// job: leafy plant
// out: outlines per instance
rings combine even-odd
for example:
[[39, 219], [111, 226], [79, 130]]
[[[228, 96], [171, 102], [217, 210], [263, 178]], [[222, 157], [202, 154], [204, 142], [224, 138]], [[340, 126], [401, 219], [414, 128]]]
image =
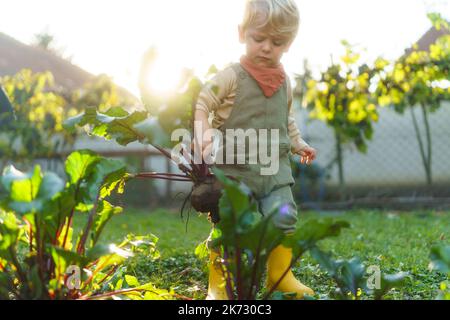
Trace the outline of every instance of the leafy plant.
[[373, 295], [374, 299], [379, 300], [394, 287], [399, 287], [403, 286], [408, 275], [402, 272], [390, 275], [380, 273], [376, 275], [380, 277], [375, 283], [374, 288], [369, 288], [368, 284], [367, 271], [366, 267], [357, 256], [348, 260], [339, 259], [335, 260], [330, 253], [325, 252], [314, 246], [310, 251], [311, 255], [319, 264], [333, 279], [337, 285], [336, 291], [332, 292], [332, 297], [338, 299], [349, 299], [358, 300], [362, 296], [363, 292]]
[[[121, 193], [129, 176], [125, 171], [125, 165], [119, 161], [102, 158], [90, 151], [81, 150], [72, 153], [65, 162], [66, 182], [51, 172], [42, 172], [38, 165], [29, 173], [20, 172], [11, 165], [5, 169], [0, 181], [6, 195], [0, 203], [0, 299], [78, 299], [101, 298], [108, 296], [140, 292], [158, 292], [150, 285], [141, 286], [132, 281], [124, 285], [121, 279], [125, 272], [120, 264], [135, 252], [147, 250], [150, 256], [155, 254], [155, 239], [151, 237], [129, 237], [117, 246], [97, 244], [104, 227], [113, 216], [120, 213], [123, 209], [108, 202], [106, 198], [116, 191]], [[75, 233], [72, 225], [74, 214], [86, 215], [86, 221], [80, 232]], [[74, 278], [83, 285], [75, 286], [69, 285]], [[67, 275], [68, 270], [79, 273]], [[106, 290], [110, 291], [105, 295], [101, 295]]]
[[83, 88], [75, 90], [66, 94], [67, 103], [78, 111], [82, 111], [87, 106], [92, 106], [97, 107], [99, 111], [104, 111], [110, 108], [124, 105], [131, 106], [135, 105], [137, 102], [135, 98], [128, 93], [116, 86], [110, 77], [104, 74], [100, 74], [86, 82], [83, 86]]
[[[115, 139], [119, 144], [126, 145], [134, 141], [138, 141], [144, 144], [149, 144], [156, 148], [165, 156], [177, 165], [184, 174], [149, 172], [138, 172], [129, 176], [135, 178], [148, 178], [190, 182], [193, 183], [192, 191], [185, 200], [182, 210], [190, 197], [192, 206], [200, 212], [211, 212], [216, 218], [218, 209], [217, 205], [221, 190], [220, 184], [214, 176], [208, 164], [202, 158], [200, 164], [196, 161], [194, 148], [199, 147], [188, 141], [170, 141], [167, 129], [164, 129], [159, 118], [150, 116], [147, 111], [139, 111], [129, 112], [120, 107], [111, 108], [104, 112], [100, 112], [94, 107], [87, 107], [86, 111], [65, 121], [65, 127], [69, 130], [73, 130], [78, 126], [89, 126], [89, 132], [106, 139]], [[166, 148], [168, 147], [174, 147], [170, 153]]]
[[367, 152], [367, 145], [366, 141], [371, 139], [373, 133], [372, 122], [378, 121], [378, 113], [371, 93], [369, 89], [374, 73], [367, 64], [359, 63], [360, 55], [347, 41], [341, 41], [347, 53], [341, 57], [342, 63], [332, 63], [326, 71], [322, 73], [319, 80], [310, 79], [306, 84], [307, 88], [304, 99], [311, 110], [310, 117], [324, 122], [333, 129], [336, 142], [336, 156], [337, 160], [341, 193], [341, 198], [345, 198], [345, 186], [343, 164], [343, 155], [342, 146], [346, 144], [354, 144], [360, 152]]
[[[430, 265], [430, 269], [439, 271], [445, 274], [450, 278], [450, 245], [441, 245], [439, 246], [433, 246], [431, 249], [430, 256], [431, 260]], [[440, 285], [440, 290], [437, 299], [450, 300], [450, 288], [448, 282], [442, 282]]]
[[[228, 296], [234, 299], [255, 299], [259, 289], [260, 283], [270, 252], [277, 246], [282, 244], [287, 247], [292, 248], [294, 257], [284, 276], [300, 257], [308, 250], [314, 247], [317, 242], [325, 238], [338, 235], [341, 229], [349, 226], [345, 221], [333, 221], [329, 219], [312, 221], [297, 230], [293, 235], [287, 236], [278, 228], [274, 226], [271, 217], [284, 207], [282, 203], [274, 203], [270, 214], [261, 219], [254, 198], [250, 196], [249, 189], [244, 185], [225, 177], [219, 169], [213, 168], [214, 173], [224, 186], [222, 196], [219, 203], [220, 213], [220, 219], [212, 235], [211, 248], [223, 248], [224, 274]], [[269, 298], [274, 291], [273, 289], [266, 293], [263, 299]], [[201, 254], [201, 246], [196, 253]]]
[[[448, 83], [450, 66], [450, 34], [445, 34], [437, 39], [435, 43], [431, 44], [427, 50], [419, 50], [415, 47], [393, 64], [389, 70], [384, 67], [389, 63], [381, 58], [377, 60], [375, 65], [380, 67], [376, 71], [380, 80], [375, 93], [380, 105], [392, 105], [395, 111], [402, 114], [408, 109], [411, 115], [428, 186], [432, 184], [432, 138], [428, 115], [438, 110], [442, 102], [450, 100], [450, 91]], [[445, 28], [450, 32], [449, 23], [436, 14], [430, 14], [429, 17], [436, 29]], [[425, 134], [421, 134], [415, 111], [418, 107], [421, 112]]]
[[6, 95], [9, 99], [15, 114], [14, 121], [7, 121], [1, 119], [4, 115], [0, 115], [0, 146], [0, 171], [7, 161], [13, 161], [18, 164], [30, 165], [32, 159], [40, 157], [51, 157], [66, 147], [72, 145], [74, 137], [65, 132], [62, 125], [63, 119], [72, 112], [66, 105], [64, 97], [58, 93], [54, 86], [54, 80], [51, 72], [39, 73], [33, 73], [29, 70], [24, 69], [13, 76], [5, 76], [0, 79], [0, 85], [4, 88]]
[[[358, 257], [349, 260], [333, 259], [330, 253], [323, 252], [317, 245], [320, 241], [330, 237], [338, 236], [343, 228], [349, 228], [348, 222], [329, 218], [312, 219], [301, 225], [293, 234], [288, 236], [274, 226], [271, 218], [279, 210], [283, 210], [283, 203], [274, 203], [271, 213], [261, 218], [254, 200], [251, 196], [247, 187], [225, 177], [216, 167], [214, 173], [224, 186], [223, 193], [219, 203], [220, 211], [220, 221], [216, 225], [211, 236], [210, 246], [216, 250], [220, 248], [222, 252], [223, 262], [223, 270], [228, 296], [232, 299], [256, 299], [269, 254], [276, 246], [281, 245], [292, 249], [293, 257], [291, 264], [286, 270], [279, 282], [303, 255], [308, 251], [311, 255], [337, 284], [337, 289], [331, 294], [334, 299], [360, 299], [363, 293], [370, 295], [375, 299], [382, 299], [391, 289], [404, 286], [408, 273], [386, 274], [380, 272], [377, 286], [373, 287], [368, 286], [368, 270]], [[285, 298], [272, 289], [262, 295], [263, 299], [270, 298]], [[205, 245], [201, 243], [196, 250], [197, 256], [206, 256]]]

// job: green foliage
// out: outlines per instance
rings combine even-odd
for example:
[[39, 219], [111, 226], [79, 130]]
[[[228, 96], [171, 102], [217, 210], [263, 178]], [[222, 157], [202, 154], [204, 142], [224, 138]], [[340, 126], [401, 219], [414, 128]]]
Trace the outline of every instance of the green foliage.
[[[371, 296], [375, 299], [381, 299], [393, 288], [398, 288], [404, 285], [408, 275], [402, 272], [394, 274], [379, 273], [378, 286], [368, 287], [367, 269], [357, 256], [348, 260], [340, 259], [335, 261], [330, 254], [323, 251], [318, 247], [318, 243], [326, 239], [340, 235], [341, 231], [350, 226], [348, 222], [330, 218], [312, 219], [307, 221], [295, 230], [294, 234], [288, 236], [274, 226], [271, 217], [284, 207], [282, 203], [274, 203], [271, 213], [261, 218], [253, 200], [249, 195], [248, 190], [245, 186], [225, 177], [216, 167], [213, 172], [224, 185], [223, 194], [220, 200], [220, 220], [213, 232], [210, 245], [214, 248], [223, 248], [223, 254], [225, 270], [224, 275], [227, 285], [227, 289], [230, 297], [238, 299], [256, 299], [260, 283], [269, 254], [276, 246], [281, 245], [292, 248], [293, 256], [292, 266], [302, 256], [309, 251], [312, 256], [337, 285], [337, 289], [333, 292], [332, 297], [336, 299], [360, 299], [362, 295]], [[270, 291], [262, 297], [285, 298], [278, 293]], [[205, 246], [202, 244], [197, 247], [196, 254], [204, 256]]]
[[[226, 176], [215, 167], [213, 170], [218, 179], [224, 184], [224, 189], [219, 202], [220, 221], [217, 225], [217, 232], [212, 235], [211, 247], [218, 247], [223, 246], [226, 268], [231, 274], [226, 272], [227, 288], [230, 297], [234, 297], [235, 293], [237, 299], [254, 299], [258, 290], [260, 280], [264, 271], [266, 261], [270, 252], [277, 244], [281, 243], [283, 235], [281, 231], [273, 226], [269, 217], [263, 221], [257, 221], [258, 214], [256, 204], [250, 196], [249, 190], [242, 184], [238, 184], [225, 177]], [[234, 283], [235, 291], [233, 293], [232, 283]]]
[[351, 226], [345, 221], [335, 221], [332, 219], [326, 218], [328, 219], [316, 220], [311, 220], [297, 229], [293, 236], [286, 238], [283, 242], [284, 245], [293, 249], [294, 256], [299, 256], [303, 254], [307, 251], [315, 247], [317, 242], [326, 238], [338, 236], [343, 228], [347, 228]]
[[432, 246], [430, 255], [431, 261], [430, 266], [433, 270], [437, 270], [444, 273], [450, 274], [450, 246], [446, 246], [443, 245], [439, 246]]
[[[423, 210], [404, 212], [377, 210], [324, 211], [310, 211], [300, 210], [298, 214], [297, 228], [302, 228], [312, 220], [326, 220], [330, 218], [347, 221], [352, 227], [343, 229], [338, 237], [332, 237], [321, 240], [319, 244], [321, 250], [332, 253], [333, 259], [349, 260], [357, 256], [366, 267], [367, 278], [375, 274], [369, 271], [369, 266], [378, 266], [382, 277], [386, 274], [408, 273], [403, 286], [396, 285], [383, 295], [383, 299], [396, 300], [426, 300], [435, 298], [442, 282], [447, 281], [447, 275], [440, 272], [433, 272], [428, 269], [430, 247], [436, 244], [445, 244], [449, 233], [450, 219], [449, 211]], [[156, 286], [195, 299], [204, 299], [207, 293], [208, 279], [208, 269], [205, 259], [209, 254], [200, 259], [195, 256], [194, 249], [200, 243], [198, 254], [207, 249], [204, 245], [205, 236], [211, 229], [211, 225], [202, 214], [191, 212], [187, 228], [176, 209], [161, 208], [153, 210], [132, 208], [127, 206], [122, 214], [113, 217], [104, 230], [98, 244], [119, 243], [127, 233], [142, 234], [150, 232], [158, 235], [157, 247], [161, 257], [155, 260], [150, 259], [144, 254], [138, 254], [125, 261], [126, 273], [137, 277], [140, 283], [152, 282]], [[293, 264], [292, 270], [298, 279], [314, 289], [316, 299], [331, 299], [337, 284], [307, 251], [298, 263]], [[362, 290], [359, 299], [374, 299], [374, 292]], [[261, 287], [255, 299], [260, 299], [266, 294], [265, 289]], [[77, 215], [74, 223], [84, 220], [82, 215]], [[369, 284], [374, 282], [369, 279]]]
[[[62, 122], [65, 117], [72, 112], [66, 105], [64, 97], [55, 91], [53, 77], [50, 72], [40, 73], [34, 73], [25, 69], [13, 76], [6, 76], [0, 79], [0, 83], [3, 87], [13, 107], [16, 119], [5, 124], [0, 127], [0, 161], [10, 160], [28, 165], [33, 158], [51, 156], [73, 142], [73, 137], [63, 130]], [[0, 170], [3, 164], [0, 163]]]
[[29, 70], [25, 69], [13, 76], [6, 76], [0, 79], [0, 85], [4, 87], [6, 93], [13, 107], [16, 118], [14, 121], [2, 119], [5, 115], [0, 115], [0, 169], [7, 160], [19, 164], [24, 164], [27, 168], [35, 158], [51, 158], [71, 148], [75, 140], [77, 131], [73, 130], [69, 132], [63, 128], [63, 121], [69, 117], [75, 116], [78, 110], [87, 106], [103, 110], [121, 105], [128, 105], [134, 102], [131, 96], [124, 93], [120, 93], [114, 83], [107, 76], [101, 75], [86, 83], [83, 89], [67, 92], [56, 87], [51, 72], [33, 73]]
[[[450, 245], [440, 245], [438, 246], [434, 246], [431, 248], [430, 257], [431, 258], [430, 267], [432, 270], [436, 270], [441, 272], [447, 274], [447, 277], [450, 277]], [[449, 282], [447, 281], [441, 283], [439, 293], [436, 299], [450, 300], [450, 289]]]
[[[416, 45], [408, 54], [403, 56], [388, 69], [384, 68], [386, 63], [381, 58], [377, 60], [375, 71], [379, 79], [375, 94], [380, 105], [391, 105], [396, 112], [403, 114], [408, 109], [411, 114], [428, 185], [432, 185], [432, 138], [430, 126], [428, 119], [428, 114], [436, 111], [441, 106], [442, 102], [450, 100], [449, 72], [450, 68], [450, 33], [449, 24], [436, 14], [430, 14], [429, 18], [437, 29], [446, 28], [449, 32], [440, 37], [424, 51], [419, 51]], [[425, 137], [421, 134], [414, 109], [420, 107], [423, 117]]]
[[[336, 138], [337, 160], [339, 167], [339, 177], [342, 190], [344, 185], [341, 144], [353, 143], [360, 152], [367, 152], [367, 141], [371, 139], [373, 134], [372, 122], [378, 121], [378, 113], [376, 105], [384, 106], [391, 105], [398, 113], [403, 113], [408, 108], [411, 112], [425, 170], [428, 184], [432, 182], [431, 166], [432, 161], [431, 134], [428, 121], [428, 113], [436, 111], [444, 100], [450, 100], [449, 74], [450, 64], [450, 34], [447, 32], [436, 40], [426, 51], [418, 51], [416, 44], [409, 52], [393, 63], [380, 57], [375, 60], [372, 67], [359, 62], [360, 54], [346, 41], [342, 41], [347, 53], [341, 57], [341, 63], [332, 63], [325, 72], [321, 73], [320, 80], [309, 79], [306, 84], [307, 89], [304, 99], [311, 110], [310, 114], [311, 118], [321, 120], [333, 129]], [[414, 106], [420, 106], [422, 110], [425, 128], [427, 145], [423, 142], [413, 110]], [[427, 15], [436, 29], [449, 29], [449, 22], [436, 13]]]
[[158, 146], [166, 146], [170, 145], [169, 135], [163, 130], [155, 118], [148, 118], [148, 113], [144, 111], [139, 111], [129, 112], [120, 107], [116, 107], [109, 109], [104, 113], [99, 112], [96, 107], [87, 107], [85, 112], [73, 117], [67, 119], [64, 123], [65, 128], [69, 130], [75, 130], [76, 126], [81, 126], [90, 125], [92, 134], [108, 139], [115, 139], [120, 145], [126, 145], [134, 141], [138, 141], [144, 143], [154, 144]]
[[381, 278], [380, 280], [381, 288], [369, 290], [373, 293], [375, 299], [378, 300], [382, 299], [391, 289], [397, 289], [405, 286], [408, 279], [411, 279], [411, 277], [408, 273], [401, 272], [394, 274], [387, 274], [381, 273]]
[[[402, 212], [378, 210], [324, 211], [310, 211], [300, 210], [298, 214], [297, 228], [301, 228], [312, 220], [325, 220], [329, 218], [348, 221], [352, 227], [343, 229], [338, 238], [332, 237], [321, 240], [319, 244], [321, 250], [332, 253], [333, 259], [349, 260], [357, 256], [366, 267], [367, 278], [375, 274], [369, 271], [369, 266], [379, 266], [382, 278], [386, 274], [408, 273], [403, 286], [396, 285], [381, 298], [392, 300], [427, 300], [436, 298], [441, 283], [448, 285], [447, 275], [440, 272], [433, 272], [428, 269], [430, 249], [431, 245], [447, 243], [450, 221], [449, 211], [416, 211]], [[206, 260], [197, 258], [194, 253], [195, 245], [200, 244], [199, 250], [207, 250], [204, 245], [205, 236], [211, 229], [211, 225], [202, 214], [191, 212], [187, 229], [185, 223], [176, 209], [161, 208], [153, 210], [132, 208], [127, 206], [122, 214], [113, 217], [104, 230], [98, 244], [119, 243], [127, 233], [146, 234], [149, 230], [158, 236], [157, 248], [161, 255], [157, 260], [150, 259], [144, 254], [137, 254], [125, 261], [126, 273], [137, 277], [140, 283], [152, 282], [156, 287], [176, 291], [176, 293], [194, 299], [204, 299], [207, 293], [208, 281], [208, 270]], [[298, 279], [314, 289], [316, 299], [331, 299], [337, 284], [307, 251], [298, 263], [293, 264], [292, 270]], [[374, 293], [368, 290], [361, 292], [359, 299], [363, 300], [375, 298]], [[74, 232], [77, 232], [77, 221], [84, 221], [83, 215], [76, 215], [74, 222]], [[266, 293], [262, 285], [255, 299], [261, 299]], [[275, 291], [270, 298], [274, 299], [283, 297]], [[374, 282], [368, 278], [369, 284]], [[385, 246], [388, 238], [389, 245]]]
[[[137, 111], [129, 112], [120, 107], [114, 107], [109, 109], [104, 112], [100, 112], [94, 107], [87, 107], [85, 112], [66, 120], [64, 124], [66, 129], [73, 132], [79, 126], [88, 126], [88, 132], [106, 139], [113, 139], [120, 144], [125, 145], [135, 141], [151, 145], [157, 149], [165, 156], [175, 162], [184, 174], [157, 173], [153, 172], [149, 173], [144, 172], [134, 174], [133, 177], [142, 178], [156, 178], [190, 182], [194, 182], [195, 186], [200, 186], [203, 181], [207, 178], [211, 178], [212, 175], [209, 170], [208, 165], [204, 161], [199, 164], [193, 162], [194, 157], [190, 142], [182, 141], [184, 150], [180, 150], [179, 140], [172, 141], [172, 130], [178, 127], [183, 122], [177, 120], [173, 112], [166, 113], [170, 108], [162, 112], [156, 117], [150, 117], [147, 111]], [[194, 102], [192, 94], [188, 88], [187, 93], [181, 94], [178, 98], [186, 102], [180, 110], [185, 110], [188, 105], [192, 107]], [[169, 151], [164, 148], [175, 146], [180, 153], [176, 154], [176, 150]], [[184, 131], [182, 135], [184, 139], [189, 132]], [[175, 127], [168, 123], [175, 123]], [[181, 104], [176, 103], [177, 107]]]
[[316, 246], [310, 250], [312, 256], [320, 265], [333, 279], [337, 285], [336, 289], [332, 294], [333, 297], [337, 299], [351, 299], [355, 300], [359, 299], [363, 292], [369, 293], [373, 294], [374, 299], [380, 299], [391, 289], [395, 287], [400, 287], [404, 285], [407, 274], [405, 273], [400, 273], [391, 275], [381, 274], [380, 272], [379, 287], [377, 288], [368, 288], [368, 279], [366, 275], [367, 271], [365, 266], [358, 257], [352, 258], [348, 260], [340, 259], [336, 260], [332, 258], [331, 254], [323, 251]]
[[[101, 233], [112, 216], [120, 213], [123, 209], [113, 205], [105, 199], [114, 192], [123, 192], [124, 185], [129, 177], [122, 162], [103, 158], [89, 151], [82, 150], [71, 153], [65, 162], [66, 182], [53, 173], [49, 172], [42, 173], [38, 165], [29, 173], [20, 172], [12, 166], [6, 167], [0, 181], [7, 195], [0, 200], [0, 268], [2, 272], [0, 279], [0, 299], [90, 299], [117, 296], [132, 298], [144, 298], [167, 297], [169, 292], [155, 289], [151, 284], [141, 285], [124, 274], [123, 262], [135, 253], [140, 253], [155, 257], [159, 255], [155, 247], [157, 238], [151, 235], [144, 237], [129, 236], [119, 245], [98, 244]], [[73, 275], [67, 271], [74, 267], [83, 271], [80, 278], [81, 286], [76, 288], [68, 286]], [[84, 226], [74, 233], [72, 222], [75, 214], [85, 216]], [[125, 275], [126, 284], [122, 281]]]
[[378, 120], [378, 113], [369, 89], [374, 73], [367, 65], [359, 62], [360, 54], [353, 49], [347, 42], [343, 42], [347, 53], [341, 57], [342, 64], [333, 63], [326, 71], [321, 74], [320, 80], [309, 80], [307, 84], [306, 101], [312, 110], [310, 114], [312, 118], [321, 120], [333, 129], [336, 135], [339, 135], [340, 143], [354, 143], [360, 152], [365, 152], [367, 148], [366, 141], [371, 139], [373, 131], [372, 122]]
[[[282, 209], [284, 204], [280, 203], [274, 203], [271, 212], [261, 219], [254, 198], [250, 197], [249, 189], [244, 185], [227, 178], [219, 169], [213, 168], [214, 173], [224, 185], [223, 193], [219, 203], [220, 211], [220, 220], [216, 226], [216, 230], [212, 235], [211, 246], [214, 248], [223, 247], [223, 254], [226, 270], [225, 274], [229, 296], [238, 299], [255, 299], [270, 252], [277, 246], [282, 244], [293, 249], [294, 256], [293, 263], [303, 254], [315, 246], [317, 242], [325, 238], [338, 235], [341, 229], [349, 226], [345, 221], [334, 221], [327, 219], [319, 222], [315, 220], [300, 228], [292, 235], [286, 236], [283, 231], [276, 227], [273, 223], [272, 216]], [[199, 255], [203, 248], [198, 247]], [[273, 293], [269, 292], [266, 297]]]
[[437, 30], [441, 30], [441, 28], [443, 28], [449, 30], [450, 30], [450, 25], [449, 21], [445, 20], [440, 13], [435, 12], [433, 13], [429, 13], [427, 16]]
[[0, 125], [2, 126], [6, 126], [9, 122], [14, 120], [14, 114], [12, 106], [2, 87], [0, 85]]
[[439, 38], [434, 44], [430, 45], [429, 51], [420, 51], [414, 50], [395, 63], [389, 71], [382, 69], [376, 71], [381, 73], [376, 93], [380, 105], [392, 105], [397, 112], [403, 113], [407, 107], [413, 107], [417, 105], [426, 105], [429, 112], [433, 112], [438, 109], [442, 101], [450, 99], [450, 88], [441, 82], [447, 80], [448, 82], [450, 65], [450, 34]]
[[51, 50], [53, 46], [55, 38], [54, 35], [53, 35], [48, 32], [41, 32], [34, 35], [34, 46], [39, 47], [45, 50]]
[[135, 104], [136, 102], [131, 95], [128, 95], [124, 92], [120, 92], [109, 76], [102, 74], [95, 77], [86, 83], [84, 85], [82, 89], [78, 89], [71, 93], [68, 103], [78, 110], [82, 110], [86, 107], [97, 107], [98, 110], [103, 112], [110, 108], [121, 106], [126, 106]]
[[31, 45], [47, 51], [54, 55], [59, 57], [70, 62], [71, 62], [72, 56], [65, 54], [65, 49], [59, 46], [58, 45], [57, 40], [53, 34], [49, 32], [48, 27], [43, 30], [35, 34], [33, 39]]

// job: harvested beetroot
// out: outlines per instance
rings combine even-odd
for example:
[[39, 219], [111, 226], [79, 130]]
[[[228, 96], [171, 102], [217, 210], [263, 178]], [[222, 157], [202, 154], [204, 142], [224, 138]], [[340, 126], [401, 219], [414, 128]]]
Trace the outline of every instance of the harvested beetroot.
[[194, 209], [200, 212], [205, 213], [209, 213], [209, 217], [212, 222], [216, 224], [219, 220], [218, 213], [218, 208], [219, 200], [222, 194], [222, 190], [223, 188], [222, 183], [213, 175], [205, 177], [201, 182], [194, 183], [192, 188], [191, 199], [191, 204]]

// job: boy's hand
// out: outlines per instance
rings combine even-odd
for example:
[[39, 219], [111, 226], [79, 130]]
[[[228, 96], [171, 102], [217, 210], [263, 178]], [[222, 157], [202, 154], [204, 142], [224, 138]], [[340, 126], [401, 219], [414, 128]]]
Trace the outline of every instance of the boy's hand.
[[[211, 153], [212, 145], [213, 138], [210, 125], [208, 119], [209, 115], [210, 114], [202, 110], [196, 110], [195, 113], [194, 138], [191, 144], [191, 150], [195, 151], [200, 152], [203, 160], [207, 157], [207, 155]], [[201, 149], [200, 147], [199, 143], [201, 145]]]
[[212, 137], [209, 131], [206, 131], [202, 136], [202, 137], [201, 141], [197, 140], [192, 141], [191, 146], [191, 150], [195, 150], [196, 147], [200, 147], [200, 145], [197, 145], [197, 142], [202, 144], [201, 145], [201, 151], [200, 149], [202, 155], [202, 159], [206, 159], [207, 155], [211, 153], [212, 149]]
[[313, 148], [309, 146], [307, 146], [299, 151], [298, 154], [299, 154], [301, 158], [300, 161], [302, 164], [307, 163], [305, 164], [310, 164], [316, 157], [316, 155], [317, 151]]

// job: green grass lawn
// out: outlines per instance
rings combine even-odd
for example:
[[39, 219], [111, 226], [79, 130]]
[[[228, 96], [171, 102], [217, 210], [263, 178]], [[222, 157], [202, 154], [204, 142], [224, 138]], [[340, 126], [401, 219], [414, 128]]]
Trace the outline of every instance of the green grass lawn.
[[[386, 299], [435, 299], [440, 284], [447, 277], [428, 269], [430, 247], [435, 244], [449, 243], [450, 229], [450, 213], [433, 211], [403, 212], [357, 210], [346, 212], [299, 212], [299, 225], [310, 218], [330, 216], [347, 221], [351, 224], [351, 228], [343, 230], [340, 236], [324, 240], [320, 244], [320, 248], [332, 252], [335, 258], [349, 258], [357, 256], [367, 265], [377, 265], [384, 273], [408, 272], [411, 276], [404, 288], [391, 290]], [[207, 283], [206, 262], [197, 258], [194, 253], [195, 247], [207, 238], [211, 227], [205, 216], [192, 212], [186, 229], [186, 218], [182, 221], [178, 212], [162, 209], [150, 212], [136, 209], [126, 209], [123, 213], [114, 217], [106, 227], [99, 241], [105, 243], [113, 242], [118, 243], [129, 233], [140, 235], [151, 233], [159, 238], [157, 247], [162, 255], [154, 263], [142, 256], [133, 258], [128, 262], [128, 271], [142, 281], [150, 281], [160, 288], [174, 288], [177, 293], [198, 299], [205, 298]], [[331, 279], [307, 253], [294, 268], [294, 272], [300, 280], [315, 290], [318, 298], [327, 298], [330, 292], [336, 287]]]

